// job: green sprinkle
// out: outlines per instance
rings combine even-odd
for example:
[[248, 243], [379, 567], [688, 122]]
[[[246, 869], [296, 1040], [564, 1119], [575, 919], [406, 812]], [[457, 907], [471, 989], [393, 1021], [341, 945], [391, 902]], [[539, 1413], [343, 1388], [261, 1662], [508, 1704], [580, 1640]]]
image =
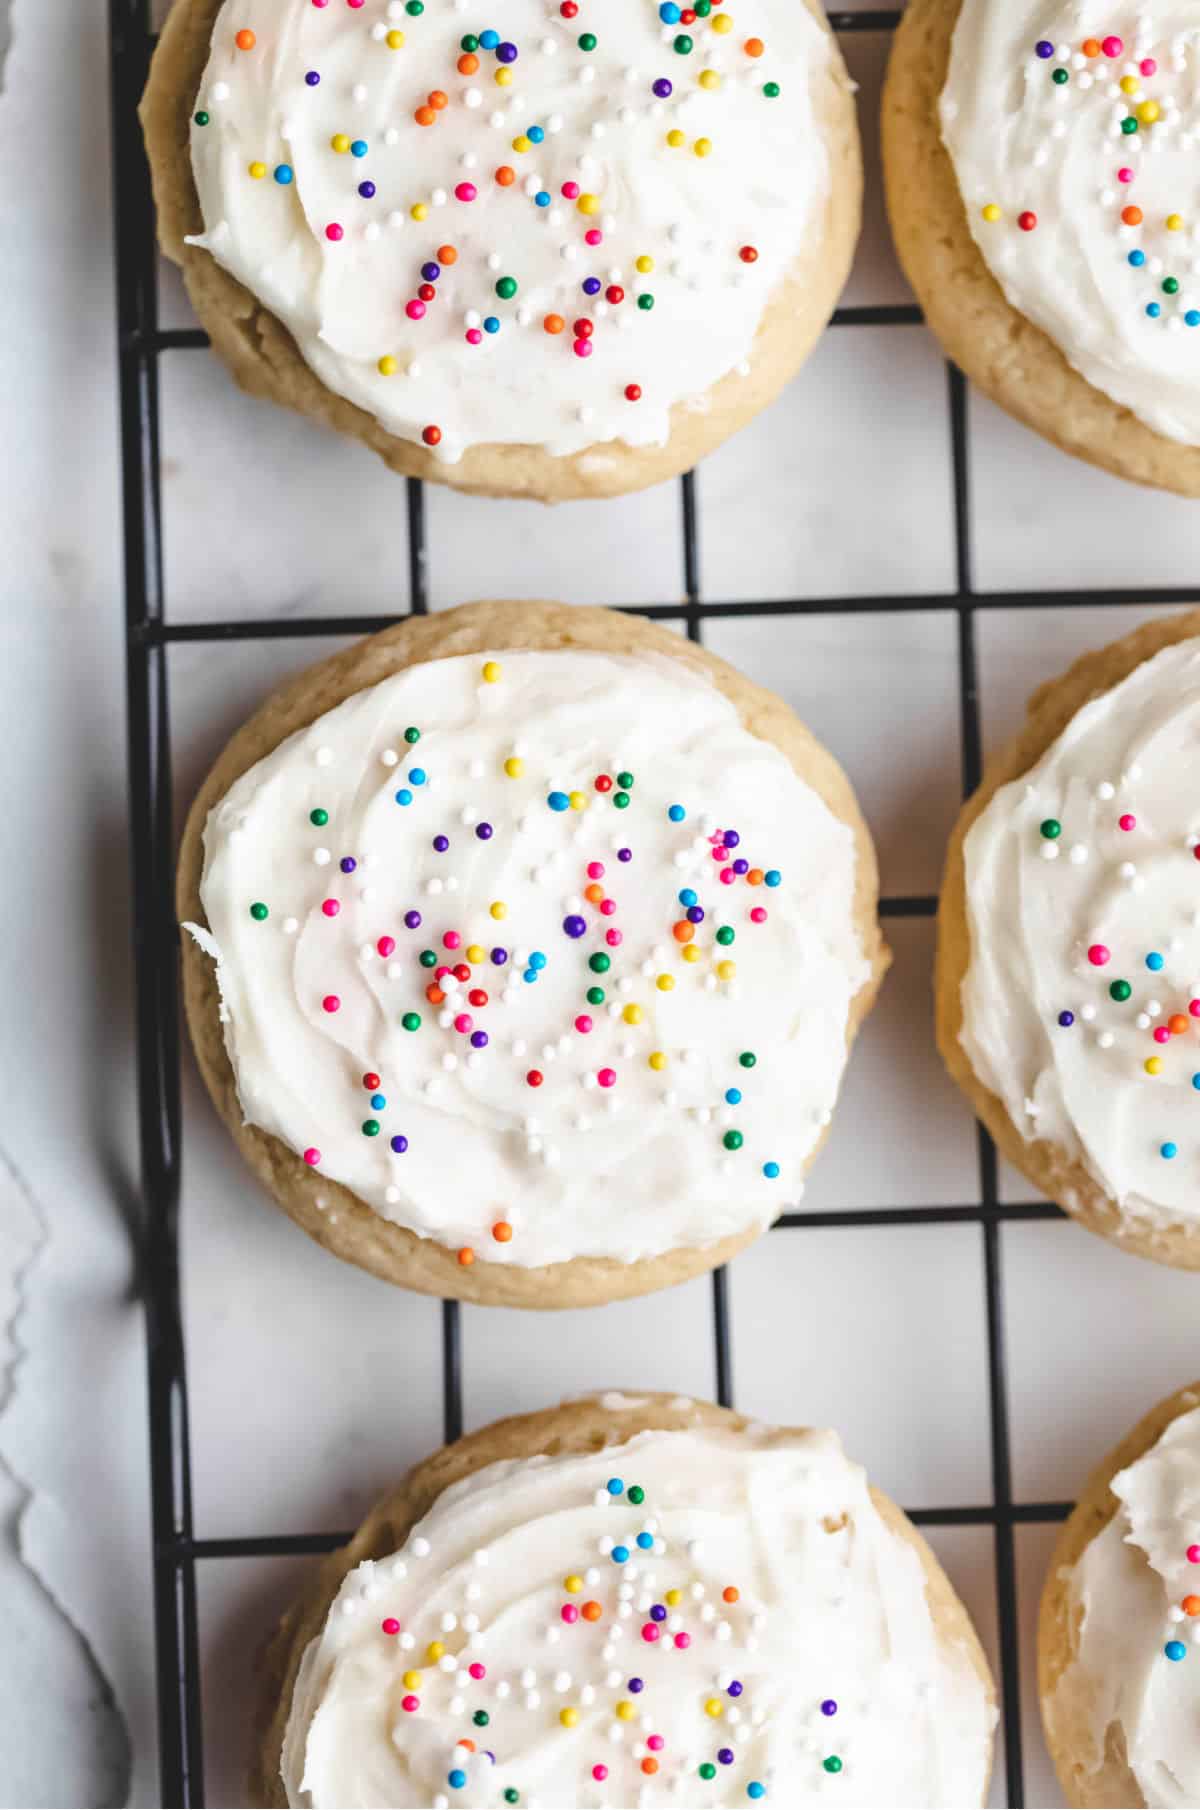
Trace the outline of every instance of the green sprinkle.
[[743, 1136], [739, 1131], [731, 1130], [725, 1133], [722, 1140], [725, 1148], [731, 1151], [739, 1150], [743, 1145]]
[[588, 1003], [594, 1006], [598, 1006], [604, 1003], [606, 997], [604, 989], [598, 986], [592, 986], [587, 991], [586, 998]]
[[830, 1756], [824, 1760], [823, 1765], [824, 1769], [827, 1773], [834, 1774], [840, 1773], [843, 1763], [838, 1756]]
[[587, 32], [580, 35], [577, 41], [579, 49], [585, 52], [590, 52], [596, 49], [598, 41], [596, 35], [590, 32]]
[[423, 0], [407, 0], [406, 7], [406, 11], [409, 16], [416, 17], [420, 16], [424, 10], [424, 5]]
[[755, 1053], [751, 1051], [743, 1051], [739, 1057], [739, 1063], [743, 1068], [750, 1069], [756, 1065], [757, 1058]]
[[630, 772], [626, 771], [618, 772], [617, 779], [618, 786], [625, 790], [631, 790], [635, 782], [634, 775]]
[[414, 1032], [420, 1028], [421, 1022], [420, 1014], [411, 1011], [404, 1014], [401, 1020], [402, 1027], [407, 1031]]
[[1168, 277], [1162, 282], [1162, 292], [1168, 295], [1176, 295], [1180, 286], [1178, 280], [1173, 277]]
[[763, 93], [766, 98], [777, 98], [781, 92], [780, 86], [777, 82], [771, 81], [763, 85]]
[[487, 1727], [490, 1721], [490, 1717], [488, 1712], [484, 1710], [479, 1710], [474, 1712], [473, 1719], [474, 1725], [480, 1727]]
[[421, 739], [421, 733], [418, 728], [409, 726], [404, 733], [404, 739], [407, 744], [414, 745]]
[[622, 791], [618, 791], [613, 796], [613, 803], [616, 808], [622, 810], [628, 807], [631, 801], [628, 792]]
[[721, 926], [716, 933], [716, 942], [723, 947], [731, 946], [735, 939], [735, 933], [731, 926]]
[[506, 1803], [516, 1805], [519, 1801], [519, 1791], [513, 1787], [507, 1787], [503, 1794]]
[[1138, 130], [1138, 120], [1130, 115], [1121, 121], [1121, 130], [1123, 134], [1128, 135], [1135, 134]]
[[201, 110], [194, 115], [194, 123], [199, 127], [206, 127], [210, 122], [210, 116], [208, 112]]
[[517, 292], [518, 285], [516, 280], [510, 276], [504, 276], [495, 283], [495, 292], [502, 299], [507, 300], [513, 298]]
[[1131, 985], [1127, 980], [1119, 979], [1111, 983], [1109, 989], [1110, 997], [1115, 1001], [1122, 1003], [1126, 1001], [1131, 997], [1132, 989]]
[[1061, 86], [1066, 84], [1069, 80], [1069, 74], [1067, 70], [1062, 68], [1057, 68], [1052, 75], [1052, 81], [1057, 85]]
[[1040, 833], [1043, 838], [1050, 840], [1054, 840], [1061, 836], [1062, 826], [1058, 820], [1052, 819], [1046, 819], [1040, 825]]
[[598, 952], [589, 957], [589, 967], [591, 971], [598, 974], [607, 973], [611, 966], [611, 959], [606, 953]]
[[707, 17], [711, 14], [712, 6], [712, 0], [697, 0], [693, 9], [696, 13], [698, 17]]
[[707, 1781], [715, 1777], [716, 1773], [716, 1766], [709, 1762], [702, 1763], [698, 1770], [701, 1778]]
[[431, 949], [426, 949], [420, 952], [419, 959], [420, 965], [425, 968], [433, 968], [437, 963], [438, 958], [436, 952]]
[[460, 47], [464, 52], [473, 53], [479, 49], [479, 41], [478, 37], [472, 34], [467, 34], [460, 39]]
[[372, 1138], [378, 1135], [381, 1129], [380, 1122], [376, 1119], [371, 1118], [366, 1120], [362, 1124], [361, 1129], [364, 1136]]
[[676, 52], [681, 55], [689, 54], [693, 48], [693, 40], [689, 35], [680, 33], [673, 41], [673, 47]]
[[629, 1487], [628, 1494], [629, 1501], [635, 1505], [640, 1505], [645, 1499], [645, 1491], [643, 1487], [638, 1485]]
[[652, 294], [644, 293], [639, 295], [637, 305], [643, 311], [650, 311], [654, 306], [654, 298]]
[[256, 921], [261, 922], [266, 920], [269, 914], [267, 904], [260, 902], [254, 902], [250, 908], [250, 915]]
[[329, 813], [324, 809], [319, 807], [312, 810], [309, 817], [310, 823], [317, 827], [323, 827], [329, 822]]

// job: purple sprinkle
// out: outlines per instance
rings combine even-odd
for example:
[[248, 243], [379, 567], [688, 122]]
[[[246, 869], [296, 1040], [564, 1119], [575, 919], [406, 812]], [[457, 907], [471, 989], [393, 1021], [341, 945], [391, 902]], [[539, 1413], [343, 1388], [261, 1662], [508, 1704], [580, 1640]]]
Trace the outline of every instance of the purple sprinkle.
[[632, 850], [626, 847], [618, 850], [618, 859], [622, 862], [629, 862], [632, 858]]
[[696, 924], [703, 923], [705, 916], [704, 910], [697, 905], [688, 908], [686, 915], [689, 922]]
[[1068, 1010], [1064, 1010], [1059, 1014], [1058, 1021], [1059, 1025], [1064, 1028], [1068, 1028], [1072, 1026], [1074, 1022], [1074, 1014]]
[[357, 864], [354, 858], [350, 857], [343, 857], [339, 863], [341, 871], [346, 874], [350, 874], [354, 872]]
[[740, 842], [740, 834], [734, 830], [726, 830], [723, 834], [723, 842], [725, 847], [729, 849], [736, 848]]
[[485, 1755], [493, 1765], [496, 1764], [496, 1756], [492, 1750], [484, 1750]]
[[749, 871], [749, 862], [742, 858], [733, 861], [733, 871], [739, 875], [743, 875]]
[[508, 952], [502, 947], [497, 946], [492, 949], [490, 953], [490, 958], [492, 963], [497, 966], [503, 966], [506, 962], [508, 958]]
[[673, 91], [673, 85], [668, 78], [657, 78], [652, 85], [652, 92], [660, 99], [668, 98]]
[[1036, 55], [1044, 60], [1050, 58], [1054, 53], [1054, 47], [1052, 43], [1043, 39], [1036, 44]]
[[734, 1757], [733, 1749], [723, 1748], [718, 1751], [717, 1757], [719, 1762], [723, 1765], [729, 1765], [733, 1763]]
[[422, 922], [421, 914], [414, 909], [407, 912], [405, 915], [404, 921], [407, 928], [414, 929], [419, 928]]
[[476, 1031], [471, 1034], [470, 1041], [473, 1048], [481, 1050], [487, 1047], [489, 1040], [487, 1032], [482, 1031]]
[[441, 267], [435, 262], [431, 261], [424, 264], [421, 268], [421, 275], [426, 282], [432, 283], [437, 281], [441, 273]]
[[566, 935], [572, 938], [582, 937], [586, 932], [587, 928], [586, 920], [580, 915], [570, 915], [563, 919], [562, 928]]
[[408, 1138], [400, 1133], [392, 1137], [390, 1141], [392, 1150], [398, 1154], [402, 1154], [406, 1152], [408, 1148]]
[[661, 1604], [656, 1604], [651, 1607], [650, 1613], [651, 1619], [657, 1622], [661, 1622], [665, 1620], [667, 1615], [667, 1611], [665, 1606]]
[[503, 41], [497, 47], [495, 53], [498, 61], [504, 64], [510, 64], [516, 61], [519, 53], [516, 45], [508, 41]]
[[441, 853], [446, 851], [449, 847], [449, 839], [444, 835], [438, 835], [433, 840], [432, 845], [435, 851]]
[[313, 87], [319, 85], [321, 78], [319, 72], [312, 70], [306, 71], [305, 81], [308, 86]]
[[633, 1677], [628, 1680], [628, 1689], [634, 1694], [640, 1693], [644, 1687], [644, 1681], [639, 1677]]
[[358, 186], [358, 192], [361, 197], [366, 199], [370, 199], [374, 197], [376, 193], [376, 185], [370, 179], [362, 181]]
[[484, 841], [491, 839], [493, 832], [493, 826], [489, 823], [485, 821], [477, 825], [475, 831], [476, 836], [479, 840]]
[[598, 293], [601, 287], [601, 283], [599, 279], [594, 277], [589, 277], [582, 282], [582, 292], [589, 296], [593, 296]]
[[731, 1681], [727, 1688], [727, 1693], [734, 1698], [739, 1697], [743, 1691], [743, 1684], [737, 1679]]
[[838, 1706], [836, 1700], [828, 1699], [822, 1702], [820, 1706], [821, 1713], [829, 1718], [837, 1713]]

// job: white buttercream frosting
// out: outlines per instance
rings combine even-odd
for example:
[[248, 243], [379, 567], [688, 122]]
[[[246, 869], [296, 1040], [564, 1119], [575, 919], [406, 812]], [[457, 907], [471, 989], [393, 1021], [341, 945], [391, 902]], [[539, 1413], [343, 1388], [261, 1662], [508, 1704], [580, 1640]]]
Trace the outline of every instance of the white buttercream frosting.
[[495, 1463], [445, 1492], [395, 1557], [363, 1564], [347, 1576], [319, 1635], [306, 1649], [293, 1695], [281, 1763], [289, 1804], [311, 1806], [601, 1806], [716, 1805], [971, 1806], [986, 1792], [994, 1710], [969, 1653], [934, 1625], [918, 1552], [880, 1518], [860, 1467], [847, 1462], [833, 1433], [647, 1432], [607, 1452]]
[[1068, 1727], [1077, 1742], [1080, 1730], [1090, 1736], [1090, 1751], [1072, 1751], [1072, 1757], [1093, 1772], [1103, 1764], [1109, 1727], [1120, 1731], [1128, 1764], [1148, 1807], [1187, 1807], [1200, 1802], [1200, 1737], [1196, 1722], [1195, 1670], [1200, 1664], [1200, 1471], [1200, 1408], [1178, 1415], [1151, 1450], [1111, 1480], [1119, 1505], [1113, 1517], [1086, 1548], [1071, 1573], [1068, 1601], [1073, 1625], [1077, 1625], [1077, 1649], [1046, 1706], [1049, 1725]]
[[[191, 131], [191, 154], [205, 230], [196, 240], [288, 326], [306, 362], [327, 387], [369, 411], [389, 432], [414, 442], [437, 426], [436, 456], [452, 463], [472, 444], [533, 444], [563, 456], [612, 439], [634, 446], [665, 444], [671, 407], [700, 396], [747, 359], [767, 302], [822, 224], [831, 181], [825, 120], [841, 66], [828, 36], [801, 0], [757, 0], [728, 27], [721, 7], [687, 25], [663, 23], [653, 0], [609, 0], [599, 12], [585, 1], [571, 19], [538, 0], [509, 0], [496, 18], [500, 42], [464, 54], [461, 38], [485, 34], [491, 17], [432, 0], [413, 18], [403, 5], [339, 0], [230, 0], [218, 17]], [[439, 266], [426, 299], [419, 295], [426, 263]], [[436, 100], [427, 126], [414, 117], [432, 93]], [[239, 51], [237, 33], [253, 32], [253, 46]]]
[[728, 698], [681, 662], [570, 650], [451, 658], [409, 668], [350, 698], [245, 772], [207, 819], [201, 895], [223, 1002], [226, 1043], [245, 1115], [389, 1219], [451, 1247], [527, 1267], [592, 1255], [631, 1261], [764, 1225], [801, 1196], [803, 1171], [828, 1122], [845, 1062], [849, 1006], [870, 973], [854, 920], [856, 854], [853, 835], [774, 746], [747, 732]]
[[1104, 0], [963, 0], [954, 34], [948, 77], [940, 102], [941, 124], [975, 241], [1010, 304], [1044, 330], [1087, 381], [1165, 437], [1200, 445], [1200, 33], [1194, 7], [1177, 0], [1115, 6]]
[[999, 789], [967, 835], [965, 853], [970, 960], [962, 986], [962, 1044], [979, 1079], [1000, 1098], [1025, 1140], [1048, 1139], [1086, 1167], [1108, 1196], [1131, 1216], [1157, 1222], [1197, 1222], [1200, 1212], [1200, 871], [1194, 850], [1200, 835], [1200, 641], [1186, 639], [1142, 663], [1121, 684], [1084, 706], [1029, 773]]

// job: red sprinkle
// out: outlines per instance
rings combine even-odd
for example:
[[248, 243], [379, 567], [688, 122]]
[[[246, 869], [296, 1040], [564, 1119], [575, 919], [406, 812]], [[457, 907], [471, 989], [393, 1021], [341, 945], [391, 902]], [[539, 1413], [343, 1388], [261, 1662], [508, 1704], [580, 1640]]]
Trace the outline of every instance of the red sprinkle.
[[1018, 225], [1024, 232], [1030, 232], [1036, 228], [1038, 221], [1036, 213], [1027, 210], [1022, 212], [1018, 217]]
[[527, 1072], [526, 1079], [528, 1086], [535, 1088], [540, 1087], [543, 1083], [544, 1077], [541, 1071], [534, 1069]]
[[635, 383], [631, 383], [625, 387], [624, 394], [626, 399], [631, 402], [635, 402], [641, 399], [642, 393], [641, 387]]

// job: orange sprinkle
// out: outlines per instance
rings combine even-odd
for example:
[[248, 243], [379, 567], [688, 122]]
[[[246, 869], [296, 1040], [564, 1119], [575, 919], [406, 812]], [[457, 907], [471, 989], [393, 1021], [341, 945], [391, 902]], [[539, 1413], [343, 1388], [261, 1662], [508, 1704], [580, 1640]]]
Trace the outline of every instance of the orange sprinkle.
[[744, 49], [747, 55], [756, 58], [762, 55], [765, 47], [763, 41], [755, 36], [745, 40]]
[[594, 1600], [590, 1600], [581, 1606], [581, 1615], [586, 1621], [594, 1622], [600, 1619], [602, 1614], [602, 1608], [600, 1603]]
[[515, 171], [509, 166], [505, 165], [497, 168], [495, 172], [495, 181], [501, 186], [511, 186], [515, 180]]
[[417, 123], [422, 126], [429, 126], [436, 122], [436, 111], [430, 106], [422, 106], [415, 111], [414, 118]]
[[443, 1004], [445, 999], [445, 994], [443, 990], [435, 984], [431, 984], [426, 990], [426, 997], [429, 1002], [435, 1006]]
[[458, 255], [456, 249], [453, 245], [447, 244], [438, 247], [436, 255], [438, 262], [444, 266], [449, 266], [455, 263]]
[[689, 920], [680, 920], [673, 925], [673, 935], [675, 940], [682, 944], [688, 943], [693, 939], [695, 932], [695, 927]]
[[764, 870], [753, 868], [748, 871], [746, 877], [747, 881], [750, 885], [757, 886], [762, 884], [764, 879]]
[[556, 313], [549, 313], [543, 319], [543, 329], [550, 334], [558, 334], [563, 331], [565, 324], [563, 317]]
[[1089, 58], [1093, 58], [1100, 55], [1102, 47], [1100, 41], [1094, 38], [1089, 38], [1083, 41], [1081, 48], [1083, 54]]
[[1124, 208], [1121, 215], [1123, 223], [1129, 226], [1141, 225], [1144, 217], [1142, 210], [1133, 204]]
[[474, 1263], [475, 1259], [475, 1253], [472, 1247], [462, 1247], [457, 1254], [457, 1260], [460, 1266], [467, 1267]]
[[512, 1240], [513, 1229], [510, 1223], [505, 1221], [498, 1221], [491, 1227], [493, 1239], [499, 1243], [506, 1243]]
[[1190, 1594], [1182, 1600], [1181, 1606], [1185, 1614], [1192, 1616], [1200, 1615], [1200, 1596]]
[[648, 1756], [640, 1762], [642, 1772], [647, 1775], [651, 1775], [656, 1774], [659, 1768], [659, 1764], [657, 1760], [651, 1756]]
[[430, 106], [439, 111], [444, 109], [448, 104], [448, 96], [442, 91], [436, 90], [430, 92], [428, 96], [428, 101]]
[[472, 1739], [463, 1737], [456, 1742], [456, 1745], [461, 1747], [471, 1752], [476, 1752], [476, 1744]]
[[740, 1592], [736, 1587], [728, 1586], [722, 1592], [722, 1598], [727, 1603], [736, 1603], [739, 1599]]
[[585, 898], [592, 904], [599, 905], [605, 896], [603, 887], [598, 883], [594, 882], [585, 889]]
[[458, 59], [457, 66], [458, 71], [465, 76], [473, 75], [478, 71], [479, 65], [478, 57], [470, 53], [465, 53]]
[[1168, 1027], [1173, 1035], [1181, 1035], [1189, 1029], [1189, 1019], [1185, 1014], [1172, 1014], [1168, 1021]]
[[238, 48], [243, 51], [250, 51], [256, 44], [256, 34], [251, 30], [247, 28], [238, 31], [235, 38], [235, 42]]

